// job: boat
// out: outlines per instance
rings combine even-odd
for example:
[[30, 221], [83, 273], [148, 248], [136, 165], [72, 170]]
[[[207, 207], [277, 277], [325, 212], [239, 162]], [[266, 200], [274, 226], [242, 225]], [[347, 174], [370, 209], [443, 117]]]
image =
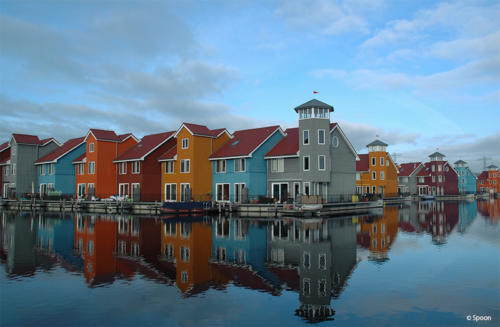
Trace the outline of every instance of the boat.
[[431, 201], [435, 200], [435, 197], [431, 195], [421, 195], [420, 198], [422, 201]]
[[208, 201], [199, 201], [197, 202], [164, 202], [160, 210], [165, 213], [192, 213], [196, 212], [201, 214], [205, 208], [209, 208], [212, 206], [212, 202]]

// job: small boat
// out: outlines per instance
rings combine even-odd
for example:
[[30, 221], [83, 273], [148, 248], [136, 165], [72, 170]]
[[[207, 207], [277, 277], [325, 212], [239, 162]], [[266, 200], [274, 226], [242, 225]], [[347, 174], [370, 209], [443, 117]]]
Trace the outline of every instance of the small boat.
[[431, 195], [421, 195], [420, 198], [422, 201], [430, 201], [435, 200], [435, 197]]
[[160, 210], [165, 213], [194, 213], [192, 212], [202, 213], [204, 208], [211, 208], [211, 202], [207, 201], [200, 201], [198, 202], [164, 202]]

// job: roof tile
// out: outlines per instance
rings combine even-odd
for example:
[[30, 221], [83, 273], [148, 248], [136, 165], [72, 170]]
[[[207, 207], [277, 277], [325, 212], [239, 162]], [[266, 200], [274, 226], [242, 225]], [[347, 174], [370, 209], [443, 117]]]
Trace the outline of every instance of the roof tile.
[[356, 171], [358, 172], [362, 172], [369, 171], [369, 154], [359, 154], [359, 160], [356, 161]]
[[80, 138], [71, 139], [66, 142], [60, 147], [51, 152], [43, 157], [34, 162], [36, 163], [41, 163], [57, 161], [58, 159], [78, 146], [84, 142], [84, 137], [80, 137]]
[[156, 134], [147, 135], [142, 138], [141, 141], [126, 151], [114, 160], [116, 161], [135, 160], [140, 159], [149, 153], [169, 139], [176, 132], [172, 131]]

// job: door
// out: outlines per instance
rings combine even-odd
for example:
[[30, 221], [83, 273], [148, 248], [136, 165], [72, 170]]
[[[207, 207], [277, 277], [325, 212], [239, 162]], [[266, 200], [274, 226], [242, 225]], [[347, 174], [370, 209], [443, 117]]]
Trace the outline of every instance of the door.
[[300, 183], [298, 182], [294, 182], [294, 198], [296, 199], [297, 197], [300, 193]]
[[277, 199], [279, 202], [280, 196], [280, 184], [274, 184], [272, 185], [273, 189], [273, 193], [272, 195], [273, 199]]
[[280, 202], [282, 202], [287, 201], [288, 197], [288, 184], [286, 183], [280, 185], [281, 189], [280, 194]]

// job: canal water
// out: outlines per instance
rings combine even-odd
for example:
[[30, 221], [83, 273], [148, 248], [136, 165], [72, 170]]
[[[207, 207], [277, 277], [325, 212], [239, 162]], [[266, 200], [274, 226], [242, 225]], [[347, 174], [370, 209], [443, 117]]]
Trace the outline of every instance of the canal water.
[[423, 202], [387, 207], [368, 216], [351, 216], [316, 219], [270, 219], [179, 217], [146, 217], [111, 215], [27, 213], [0, 212], [0, 326], [157, 326], [291, 326], [317, 323], [326, 326], [451, 326], [500, 325], [500, 206], [497, 200], [472, 202]]

